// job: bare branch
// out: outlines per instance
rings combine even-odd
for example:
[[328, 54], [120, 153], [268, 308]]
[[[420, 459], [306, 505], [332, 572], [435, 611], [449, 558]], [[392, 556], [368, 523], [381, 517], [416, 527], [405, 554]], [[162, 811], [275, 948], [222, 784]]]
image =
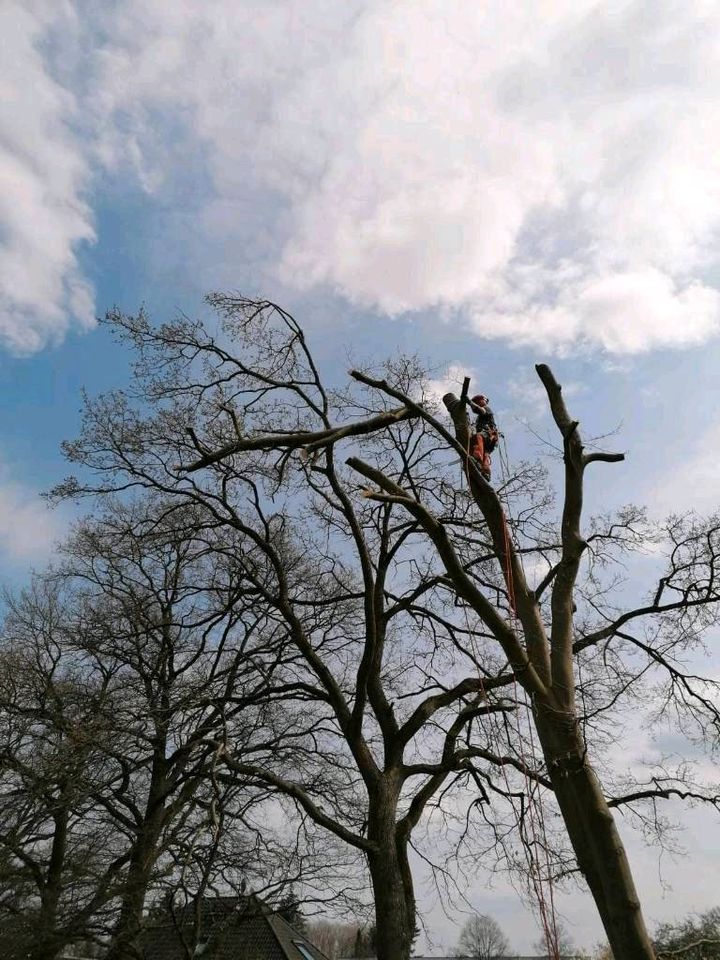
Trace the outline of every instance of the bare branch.
[[[177, 468], [182, 472], [191, 473], [222, 461], [240, 452], [283, 449], [303, 449], [310, 451], [329, 446], [349, 437], [365, 435], [376, 432], [413, 416], [413, 411], [404, 407], [399, 409], [380, 414], [376, 416], [340, 426], [317, 431], [308, 431], [283, 434], [274, 434], [238, 439], [213, 452], [205, 453], [201, 458], [186, 466]], [[198, 450], [204, 449], [193, 435], [195, 445]]]

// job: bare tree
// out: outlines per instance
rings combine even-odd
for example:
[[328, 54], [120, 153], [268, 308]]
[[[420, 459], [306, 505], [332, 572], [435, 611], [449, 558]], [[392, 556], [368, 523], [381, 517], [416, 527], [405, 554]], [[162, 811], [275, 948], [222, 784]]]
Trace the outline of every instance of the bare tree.
[[[675, 778], [638, 783], [607, 796], [591, 763], [591, 737], [619, 703], [632, 697], [649, 669], [658, 669], [667, 686], [666, 706], [679, 712], [687, 724], [718, 726], [718, 714], [706, 684], [685, 672], [679, 660], [717, 617], [718, 524], [676, 520], [667, 527], [668, 564], [650, 601], [619, 611], [605, 570], [641, 545], [648, 528], [638, 510], [599, 520], [584, 538], [580, 529], [584, 471], [593, 463], [622, 457], [585, 450], [550, 370], [538, 367], [565, 450], [565, 497], [559, 528], [541, 472], [525, 464], [494, 489], [468, 459], [468, 425], [464, 407], [451, 395], [444, 399], [454, 427], [450, 432], [422, 392], [422, 372], [410, 361], [389, 366], [382, 380], [354, 371], [355, 392], [334, 392], [324, 386], [298, 324], [272, 303], [213, 297], [225, 326], [217, 338], [185, 318], [154, 330], [145, 317], [110, 316], [110, 323], [138, 350], [134, 406], [124, 393], [88, 402], [82, 436], [65, 451], [92, 479], [67, 481], [55, 492], [61, 497], [149, 488], [198, 510], [202, 527], [233, 531], [232, 556], [245, 588], [255, 593], [299, 655], [288, 677], [303, 709], [284, 730], [293, 750], [222, 751], [228, 776], [260, 781], [285, 794], [302, 813], [366, 858], [374, 890], [380, 960], [408, 958], [415, 926], [415, 901], [407, 849], [424, 813], [441, 804], [449, 788], [471, 784], [488, 821], [489, 797], [522, 799], [529, 789], [542, 789], [558, 803], [579, 869], [590, 887], [618, 960], [653, 957], [633, 880], [610, 808], [624, 804], [632, 809], [676, 794], [714, 800], [714, 794]], [[528, 729], [509, 722], [527, 699], [543, 757], [535, 759]], [[521, 812], [520, 839], [536, 858], [545, 841], [529, 837]], [[532, 585], [522, 562], [537, 561], [541, 571]], [[342, 465], [337, 452], [344, 443], [356, 453]], [[576, 681], [574, 663], [588, 664], [588, 672]], [[467, 489], [458, 485], [458, 463], [466, 473]], [[596, 560], [588, 570], [580, 566], [588, 553]], [[512, 524], [503, 504], [513, 501]]]
[[[558, 955], [562, 958], [569, 958], [578, 956], [583, 954], [576, 950], [573, 939], [564, 923], [557, 921], [553, 933]], [[543, 934], [534, 944], [534, 948], [541, 954], [547, 950], [547, 939]]]
[[128, 869], [119, 895], [120, 907], [108, 954], [111, 960], [133, 957], [148, 894], [155, 882], [174, 883], [195, 872], [200, 896], [218, 869], [222, 845], [238, 836], [229, 826], [240, 826], [241, 845], [232, 844], [237, 870], [243, 869], [245, 881], [272, 869], [269, 834], [251, 826], [251, 808], [269, 797], [268, 787], [239, 777], [231, 784], [220, 782], [218, 764], [231, 729], [235, 751], [241, 754], [255, 736], [265, 750], [274, 744], [274, 733], [264, 719], [271, 716], [273, 696], [286, 697], [293, 684], [271, 689], [272, 677], [288, 646], [284, 636], [267, 623], [262, 607], [208, 531], [199, 529], [195, 511], [152, 499], [138, 502], [106, 505], [100, 517], [80, 525], [66, 547], [62, 575], [81, 585], [75, 597], [84, 626], [83, 652], [92, 655], [96, 669], [111, 673], [122, 700], [114, 716], [119, 728], [132, 734], [132, 749], [114, 757], [122, 769], [123, 786], [102, 801], [129, 844]]
[[[380, 487], [379, 500], [403, 503], [410, 514], [419, 519], [436, 548], [455, 587], [491, 629], [521, 684], [531, 698], [535, 722], [549, 776], [580, 868], [592, 892], [616, 957], [653, 957], [653, 953], [630, 868], [606, 798], [590, 760], [579, 723], [573, 662], [576, 650], [619, 636], [628, 637], [623, 628], [649, 618], [659, 634], [670, 623], [694, 631], [717, 619], [718, 589], [715, 567], [720, 541], [716, 519], [701, 528], [681, 528], [681, 539], [672, 546], [669, 570], [661, 578], [651, 602], [606, 619], [602, 627], [577, 640], [575, 628], [575, 589], [582, 557], [588, 546], [580, 530], [585, 468], [596, 462], [619, 462], [623, 455], [584, 451], [578, 427], [566, 409], [561, 390], [548, 367], [541, 365], [536, 370], [547, 391], [552, 414], [562, 438], [565, 469], [565, 493], [557, 559], [537, 589], [528, 583], [498, 494], [466, 456], [465, 462], [470, 489], [490, 533], [521, 631], [501, 619], [464, 570], [446, 528], [413, 493], [394, 482], [381, 471], [358, 460], [351, 461], [357, 470]], [[451, 393], [443, 399], [455, 425], [455, 444], [461, 453], [469, 448], [468, 421], [463, 406]], [[708, 709], [708, 715], [717, 727], [718, 710], [692, 690], [691, 697]], [[550, 618], [541, 609], [541, 594], [551, 589]], [[396, 396], [394, 388], [378, 383], [379, 390]]]
[[659, 960], [671, 960], [676, 957], [680, 960], [716, 960], [720, 955], [720, 908], [714, 908], [704, 913], [688, 916], [678, 923], [663, 923], [656, 932], [654, 940]]
[[281, 703], [293, 689], [292, 683], [271, 688], [273, 674], [288, 645], [281, 631], [268, 624], [256, 596], [243, 592], [225, 552], [212, 546], [187, 508], [165, 511], [157, 498], [150, 501], [106, 504], [102, 515], [80, 523], [63, 549], [61, 564], [11, 605], [5, 626], [0, 719], [5, 727], [0, 803], [3, 815], [0, 843], [17, 891], [26, 887], [23, 897], [9, 898], [0, 910], [34, 918], [26, 927], [29, 955], [47, 960], [72, 940], [110, 934], [109, 957], [134, 957], [148, 897], [162, 890], [192, 887], [194, 898], [236, 879], [278, 887], [304, 873], [295, 832], [283, 844], [267, 827], [271, 791], [264, 783], [220, 782], [219, 761], [229, 735], [239, 753], [252, 737], [267, 750], [274, 744], [273, 695]]
[[[169, 353], [164, 362], [147, 354], [140, 372], [148, 396], [156, 399], [156, 419], [135, 418], [123, 396], [104, 398], [88, 414], [86, 435], [67, 453], [98, 469], [100, 493], [136, 486], [158, 490], [204, 513], [206, 527], [234, 533], [227, 553], [248, 589], [268, 610], [299, 656], [286, 681], [301, 705], [295, 713], [287, 712], [266, 750], [237, 751], [230, 735], [224, 757], [230, 780], [253, 778], [288, 796], [302, 817], [311, 819], [363, 856], [369, 867], [375, 898], [379, 956], [408, 957], [416, 930], [415, 900], [408, 856], [411, 835], [428, 804], [456, 773], [476, 777], [470, 762], [474, 753], [459, 740], [473, 720], [513, 710], [512, 694], [486, 700], [494, 686], [492, 662], [482, 666], [469, 646], [465, 611], [457, 608], [443, 578], [430, 570], [414, 542], [421, 527], [394, 507], [357, 499], [357, 484], [347, 470], [335, 464], [331, 447], [320, 448], [324, 463], [315, 462], [312, 445], [305, 459], [289, 458], [283, 444], [300, 449], [293, 428], [320, 419], [322, 438], [338, 434], [330, 424], [331, 402], [315, 371], [297, 327], [285, 316], [276, 332], [262, 312], [242, 326], [256, 355], [257, 370], [239, 374], [228, 396], [182, 375], [186, 350], [198, 358], [198, 330], [167, 330]], [[422, 421], [412, 422], [408, 411], [382, 410], [367, 423], [362, 409], [362, 428], [344, 424], [338, 436], [372, 435], [379, 425], [401, 423], [403, 431], [370, 439], [401, 476], [413, 465], [417, 482], [432, 488], [434, 458], [443, 454]], [[240, 469], [217, 457], [210, 470], [188, 472], [177, 467], [196, 443], [185, 427], [205, 410], [209, 416], [202, 429], [211, 429], [218, 413], [240, 431], [241, 419], [257, 418], [274, 440], [260, 443]], [[450, 687], [434, 682], [435, 664], [445, 661], [451, 671], [458, 644], [467, 650], [467, 669]], [[473, 527], [461, 518], [467, 499], [444, 485], [439, 492], [473, 540]], [[162, 344], [141, 320], [128, 329], [150, 351]], [[247, 400], [241, 412], [233, 395], [247, 379]], [[207, 359], [223, 357], [223, 350], [211, 342]], [[521, 761], [509, 756], [506, 762], [522, 768]], [[61, 493], [78, 492], [71, 483]]]
[[467, 958], [474, 960], [492, 960], [492, 958], [503, 957], [509, 952], [509, 943], [498, 923], [490, 916], [483, 914], [476, 914], [468, 919], [463, 925], [455, 952], [455, 956]]
[[0, 899], [0, 939], [3, 956], [51, 960], [63, 946], [75, 940], [92, 936], [101, 924], [113, 884], [128, 860], [111, 840], [111, 821], [96, 799], [98, 793], [112, 789], [116, 773], [105, 752], [111, 740], [121, 750], [120, 735], [112, 720], [116, 700], [107, 676], [89, 675], [78, 658], [63, 658], [63, 643], [69, 612], [61, 594], [50, 584], [38, 582], [19, 599], [9, 597], [0, 656], [0, 724], [3, 732], [0, 753], [0, 863], [2, 895]]

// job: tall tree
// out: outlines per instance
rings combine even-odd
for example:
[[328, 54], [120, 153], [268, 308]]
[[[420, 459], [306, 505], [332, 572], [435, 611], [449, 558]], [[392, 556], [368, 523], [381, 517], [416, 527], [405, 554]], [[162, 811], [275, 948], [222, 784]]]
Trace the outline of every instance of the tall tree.
[[[243, 756], [228, 747], [223, 756], [230, 776], [255, 778], [286, 794], [301, 812], [366, 858], [374, 893], [380, 960], [405, 960], [410, 952], [417, 911], [407, 850], [420, 819], [454, 782], [474, 783], [481, 804], [538, 785], [556, 797], [580, 870], [587, 879], [618, 960], [653, 956], [629, 868], [610, 806], [656, 800], [686, 787], [677, 781], [634, 785], [622, 795], [606, 796], [594, 771], [582, 704], [578, 707], [573, 662], [591, 659], [596, 685], [585, 692], [597, 717], [630, 693], [649, 665], [665, 670], [672, 704], [690, 720], [718, 723], [718, 716], [700, 684], [684, 673], [676, 658], [717, 615], [717, 525], [676, 521], [669, 526], [668, 564], [652, 602], [617, 611], [596, 569], [641, 544], [642, 514], [631, 510], [598, 522], [586, 539], [579, 532], [585, 467], [617, 456], [585, 452], [550, 370], [539, 368], [564, 445], [566, 484], [563, 515], [558, 528], [541, 472], [526, 465], [504, 480], [500, 493], [469, 462], [466, 411], [453, 396], [445, 399], [455, 430], [448, 430], [422, 391], [422, 372], [412, 361], [390, 365], [383, 380], [354, 372], [355, 391], [337, 392], [324, 386], [299, 326], [274, 304], [219, 296], [210, 299], [225, 322], [222, 335], [214, 339], [199, 324], [183, 320], [154, 329], [145, 317], [110, 316], [110, 322], [139, 352], [134, 389], [140, 404], [120, 392], [88, 403], [82, 436], [65, 450], [92, 480], [69, 480], [56, 491], [59, 497], [146, 487], [194, 507], [208, 528], [232, 531], [238, 574], [268, 609], [298, 653], [293, 679], [304, 698], [303, 715], [288, 733], [294, 750], [270, 749]], [[528, 697], [544, 760], [544, 770], [518, 723], [505, 723]], [[647, 666], [603, 674], [593, 653], [623, 660], [623, 644], [645, 657]], [[581, 561], [591, 542], [599, 560], [578, 588]], [[531, 586], [521, 560], [547, 564]], [[643, 639], [630, 628], [648, 622], [653, 639]], [[467, 489], [458, 484], [458, 461], [467, 474]], [[349, 446], [354, 454], [344, 465], [338, 451]], [[513, 498], [512, 525], [502, 504]], [[508, 783], [514, 771], [521, 778], [522, 790]]]
[[455, 956], [467, 958], [471, 960], [492, 960], [496, 958], [505, 956], [509, 951], [509, 943], [498, 923], [492, 917], [482, 914], [477, 914], [469, 918], [463, 925], [455, 952]]
[[[654, 957], [626, 853], [582, 734], [576, 698], [574, 656], [578, 650], [618, 637], [635, 642], [625, 629], [649, 619], [658, 635], [679, 626], [692, 632], [716, 620], [720, 593], [715, 568], [720, 548], [719, 524], [715, 517], [706, 526], [675, 524], [668, 569], [660, 579], [652, 601], [607, 618], [599, 628], [583, 636], [577, 637], [575, 592], [581, 560], [589, 545], [581, 531], [585, 469], [596, 462], [619, 462], [624, 456], [584, 450], [578, 423], [569, 415], [559, 385], [546, 365], [535, 368], [548, 394], [550, 409], [562, 439], [565, 470], [565, 491], [557, 558], [538, 588], [530, 587], [499, 495], [464, 451], [469, 450], [469, 425], [463, 404], [451, 393], [443, 398], [455, 428], [455, 443], [440, 426], [438, 431], [462, 455], [470, 490], [489, 532], [517, 622], [502, 620], [462, 567], [446, 526], [422, 503], [413, 490], [396, 483], [382, 471], [357, 459], [349, 461], [360, 473], [379, 486], [378, 501], [401, 503], [421, 524], [437, 550], [458, 594], [464, 597], [495, 636], [522, 687], [531, 698], [534, 720], [548, 773], [580, 869], [591, 890], [613, 950], [618, 959]], [[550, 588], [550, 616], [541, 608], [541, 593]], [[651, 645], [636, 642], [654, 660], [664, 661]], [[379, 390], [397, 398], [399, 392], [386, 383], [374, 383]], [[719, 713], [711, 703], [706, 703], [709, 719], [717, 726]], [[693, 691], [692, 696], [700, 707], [704, 699]], [[549, 945], [557, 954], [557, 943]]]
[[[181, 860], [186, 870], [199, 851], [202, 835], [210, 838], [204, 864], [212, 871], [231, 816], [268, 795], [268, 789], [239, 779], [233, 784], [219, 783], [217, 764], [231, 725], [234, 748], [241, 754], [250, 736], [258, 734], [265, 749], [273, 742], [261, 714], [271, 712], [270, 679], [288, 644], [265, 622], [263, 611], [221, 549], [216, 549], [209, 532], [199, 528], [195, 511], [149, 498], [126, 504], [104, 504], [102, 515], [80, 525], [65, 547], [62, 574], [78, 587], [76, 599], [84, 629], [82, 652], [92, 656], [97, 669], [112, 673], [121, 702], [116, 705], [115, 722], [132, 737], [131, 748], [114, 755], [126, 778], [122, 788], [102, 801], [129, 845], [128, 869], [119, 895], [119, 912], [108, 953], [110, 960], [133, 958], [147, 899], [153, 883]], [[238, 819], [247, 835], [251, 818]], [[238, 858], [249, 874], [253, 871], [246, 857]], [[242, 838], [253, 847], [253, 837]]]
[[[168, 328], [159, 340], [141, 317], [126, 328], [146, 352], [137, 371], [147, 398], [155, 397], [155, 410], [133, 412], [123, 394], [101, 399], [88, 413], [84, 438], [67, 448], [70, 456], [96, 469], [101, 484], [85, 490], [104, 493], [134, 486], [157, 489], [198, 510], [208, 528], [233, 532], [227, 552], [246, 588], [267, 609], [298, 655], [286, 684], [302, 702], [301, 711], [286, 715], [275, 739], [250, 757], [229, 743], [223, 757], [231, 778], [254, 778], [285, 794], [301, 812], [361, 854], [368, 863], [375, 899], [379, 956], [397, 959], [408, 957], [416, 927], [415, 897], [409, 863], [409, 840], [428, 803], [457, 771], [468, 777], [472, 750], [459, 739], [473, 719], [513, 710], [512, 696], [481, 703], [480, 693], [494, 689], [491, 666], [478, 677], [478, 662], [469, 649], [468, 674], [449, 687], [432, 682], [435, 660], [452, 665], [456, 644], [467, 644], [468, 627], [442, 577], [428, 572], [417, 583], [412, 568], [425, 566], [413, 541], [420, 527], [414, 520], [395, 520], [402, 511], [357, 497], [357, 484], [347, 470], [335, 463], [331, 445], [310, 449], [305, 459], [289, 458], [302, 439], [287, 429], [320, 419], [325, 435], [337, 436], [330, 422], [331, 404], [295, 323], [284, 315], [277, 330], [274, 315], [261, 312], [241, 324], [257, 367], [251, 372], [242, 360], [227, 395], [208, 385], [192, 380], [197, 371], [192, 362], [183, 375], [185, 349], [235, 364], [215, 342], [201, 340], [199, 330]], [[208, 414], [201, 429], [223, 431], [217, 412], [239, 432], [255, 418], [269, 436], [238, 465], [218, 456], [210, 470], [188, 472], [178, 466], [197, 443], [187, 425]], [[432, 484], [435, 442], [421, 420], [413, 423], [407, 411], [386, 410], [360, 431], [370, 436], [378, 425], [400, 423], [404, 431], [379, 440], [385, 456], [402, 475], [411, 464], [418, 483]], [[440, 492], [461, 524], [465, 500], [448, 487]], [[169, 349], [164, 369], [155, 350]], [[71, 482], [62, 492], [69, 495], [79, 491]], [[241, 410], [236, 391], [248, 393]], [[351, 425], [340, 434], [354, 436]]]
[[677, 923], [664, 923], [656, 930], [654, 941], [659, 960], [670, 960], [675, 957], [685, 960], [717, 960], [720, 956], [720, 908], [717, 907], [701, 914], [691, 915]]
[[99, 674], [87, 670], [81, 656], [64, 657], [73, 611], [58, 584], [39, 581], [19, 598], [9, 597], [0, 650], [0, 868], [4, 893], [0, 901], [0, 939], [3, 956], [50, 960], [71, 941], [93, 936], [102, 926], [104, 910], [113, 893], [113, 887], [128, 862], [126, 852], [113, 836], [112, 822], [97, 797], [115, 789], [118, 770], [108, 756], [109, 749], [121, 751], [125, 737], [113, 721], [117, 702], [110, 672]]
[[293, 684], [271, 688], [273, 674], [288, 645], [282, 632], [266, 621], [261, 603], [242, 589], [225, 551], [213, 548], [188, 507], [165, 510], [157, 498], [103, 505], [102, 514], [80, 523], [62, 550], [60, 564], [11, 605], [5, 625], [0, 690], [0, 720], [5, 728], [0, 798], [3, 815], [0, 842], [18, 889], [27, 888], [17, 904], [0, 904], [2, 912], [28, 915], [28, 905], [37, 902], [26, 930], [29, 956], [50, 960], [66, 943], [95, 934], [109, 939], [109, 957], [134, 958], [148, 897], [163, 889], [193, 886], [193, 897], [214, 889], [215, 879], [243, 874], [244, 881], [282, 879], [299, 867], [293, 850], [274, 842], [257, 809], [270, 795], [267, 785], [240, 780], [220, 782], [218, 764], [229, 735], [237, 752], [249, 747], [249, 736], [268, 750], [274, 742], [273, 695], [282, 703]]

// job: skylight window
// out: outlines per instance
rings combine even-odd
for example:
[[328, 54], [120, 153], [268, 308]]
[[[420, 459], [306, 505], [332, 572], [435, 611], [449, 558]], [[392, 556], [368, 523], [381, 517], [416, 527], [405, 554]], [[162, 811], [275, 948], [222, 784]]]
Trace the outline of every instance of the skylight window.
[[301, 955], [305, 960], [317, 960], [310, 951], [309, 947], [303, 943], [296, 941], [292, 941]]

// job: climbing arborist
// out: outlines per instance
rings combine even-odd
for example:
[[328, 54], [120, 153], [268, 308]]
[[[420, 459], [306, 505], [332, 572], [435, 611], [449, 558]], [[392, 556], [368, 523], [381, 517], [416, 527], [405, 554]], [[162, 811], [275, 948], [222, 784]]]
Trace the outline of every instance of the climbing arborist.
[[475, 433], [470, 437], [470, 454], [478, 464], [483, 477], [489, 481], [491, 477], [491, 455], [499, 440], [499, 434], [493, 413], [489, 405], [488, 398], [481, 394], [477, 394], [467, 401], [471, 409], [476, 415]]

